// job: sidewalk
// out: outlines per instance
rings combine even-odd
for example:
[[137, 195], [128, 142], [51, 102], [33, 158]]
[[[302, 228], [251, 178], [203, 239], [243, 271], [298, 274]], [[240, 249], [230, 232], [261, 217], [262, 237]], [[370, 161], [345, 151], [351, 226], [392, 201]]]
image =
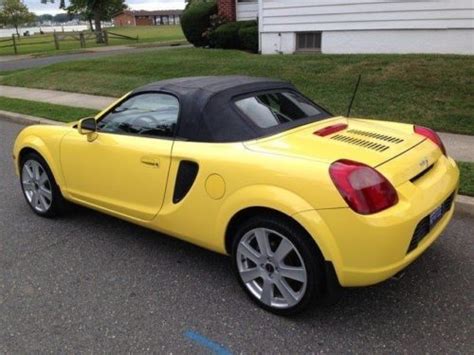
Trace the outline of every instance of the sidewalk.
[[[0, 85], [0, 96], [48, 103], [76, 107], [80, 107], [101, 110], [108, 106], [116, 100], [116, 98], [59, 91], [7, 86]], [[456, 160], [461, 161], [474, 162], [474, 136], [446, 133], [439, 133], [439, 134], [445, 145], [449, 155]]]
[[76, 107], [89, 108], [99, 110], [101, 110], [108, 106], [116, 100], [116, 98], [101, 96], [82, 94], [60, 91], [26, 88], [0, 85], [0, 96], [48, 103]]

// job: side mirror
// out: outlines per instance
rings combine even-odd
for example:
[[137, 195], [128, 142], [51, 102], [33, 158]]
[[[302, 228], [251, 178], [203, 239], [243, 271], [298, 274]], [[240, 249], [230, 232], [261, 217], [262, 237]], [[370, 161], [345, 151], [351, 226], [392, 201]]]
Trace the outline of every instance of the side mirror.
[[88, 117], [90, 118], [84, 118], [80, 120], [77, 126], [77, 127], [79, 134], [83, 135], [87, 135], [91, 133], [93, 133], [97, 131], [97, 126], [96, 121], [94, 118]]

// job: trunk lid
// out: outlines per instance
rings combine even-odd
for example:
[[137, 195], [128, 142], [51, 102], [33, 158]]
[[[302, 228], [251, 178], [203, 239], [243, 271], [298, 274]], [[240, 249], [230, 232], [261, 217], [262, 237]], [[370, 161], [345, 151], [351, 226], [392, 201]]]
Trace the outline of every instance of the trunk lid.
[[[378, 167], [391, 160], [401, 161], [396, 158], [411, 150], [419, 145], [423, 145], [423, 149], [416, 150], [417, 154], [410, 156], [410, 167], [397, 163], [391, 163], [390, 175], [394, 184], [410, 178], [434, 163], [441, 154], [435, 145], [430, 142], [425, 144], [426, 138], [413, 132], [413, 125], [390, 122], [340, 117], [336, 117], [304, 126], [273, 136], [245, 143], [248, 149], [262, 152], [318, 161], [329, 164], [340, 159], [347, 159], [361, 162], [373, 167]], [[345, 129], [323, 137], [313, 134], [317, 130], [341, 123], [349, 125]]]

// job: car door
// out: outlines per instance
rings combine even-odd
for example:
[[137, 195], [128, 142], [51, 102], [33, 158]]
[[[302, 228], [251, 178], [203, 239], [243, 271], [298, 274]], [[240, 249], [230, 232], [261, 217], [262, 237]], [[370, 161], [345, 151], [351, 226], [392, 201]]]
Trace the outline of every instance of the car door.
[[60, 150], [62, 171], [64, 176], [67, 191], [73, 199], [123, 215], [142, 220], [151, 220], [159, 211], [163, 202], [171, 158], [171, 153], [179, 109], [179, 103], [176, 97], [165, 93], [147, 92], [128, 97], [97, 120], [97, 132], [92, 139], [74, 130], [63, 138]]

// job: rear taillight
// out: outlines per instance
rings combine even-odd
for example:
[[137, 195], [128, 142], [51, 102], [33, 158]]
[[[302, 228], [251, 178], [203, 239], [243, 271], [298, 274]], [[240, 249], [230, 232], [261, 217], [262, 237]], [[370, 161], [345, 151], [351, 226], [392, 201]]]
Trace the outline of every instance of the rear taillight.
[[331, 164], [329, 171], [332, 180], [340, 193], [349, 206], [357, 213], [366, 215], [382, 211], [394, 205], [398, 202], [398, 196], [392, 184], [382, 175], [377, 171], [371, 167], [361, 163], [349, 160], [339, 160]]
[[437, 145], [440, 148], [444, 155], [447, 155], [445, 147], [442, 141], [438, 135], [437, 133], [430, 129], [425, 127], [415, 125], [414, 128], [414, 132], [423, 136], [427, 138]]
[[325, 127], [314, 132], [314, 134], [322, 137], [341, 131], [347, 128], [348, 126], [349, 125], [345, 124], [340, 123], [342, 124], [337, 124]]

